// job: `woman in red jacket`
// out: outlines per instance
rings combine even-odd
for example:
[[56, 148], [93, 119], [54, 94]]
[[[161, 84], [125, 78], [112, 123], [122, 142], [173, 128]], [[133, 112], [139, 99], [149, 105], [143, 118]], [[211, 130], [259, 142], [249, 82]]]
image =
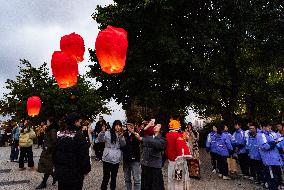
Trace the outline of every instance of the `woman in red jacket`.
[[166, 136], [167, 145], [166, 143], [166, 154], [169, 161], [168, 170], [168, 190], [188, 190], [190, 187], [188, 170], [187, 163], [186, 159], [192, 158], [191, 157], [190, 152], [185, 140], [183, 139], [183, 135], [179, 132], [180, 126], [180, 122], [176, 120], [170, 120], [172, 121], [169, 123], [169, 127], [170, 131]]

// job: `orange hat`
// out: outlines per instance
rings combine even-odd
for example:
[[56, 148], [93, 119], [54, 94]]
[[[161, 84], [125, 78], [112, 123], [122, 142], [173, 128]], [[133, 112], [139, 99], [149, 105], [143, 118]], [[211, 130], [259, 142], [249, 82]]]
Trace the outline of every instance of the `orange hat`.
[[180, 129], [180, 121], [171, 119], [169, 125], [169, 129], [178, 130]]

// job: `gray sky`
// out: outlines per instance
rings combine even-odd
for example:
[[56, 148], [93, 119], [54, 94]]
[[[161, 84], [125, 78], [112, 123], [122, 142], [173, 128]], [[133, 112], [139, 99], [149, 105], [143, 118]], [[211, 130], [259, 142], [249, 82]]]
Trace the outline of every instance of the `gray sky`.
[[[0, 0], [0, 86], [1, 90], [0, 97], [6, 92], [4, 83], [8, 78], [15, 79], [15, 77], [18, 72], [19, 59], [27, 59], [35, 66], [40, 66], [43, 62], [47, 62], [50, 68], [50, 62], [53, 51], [60, 50], [59, 42], [62, 36], [74, 32], [81, 35], [85, 41], [86, 51], [84, 56], [85, 60], [84, 62], [79, 64], [79, 70], [80, 74], [86, 73], [88, 62], [88, 55], [87, 48], [94, 48], [96, 37], [98, 33], [98, 24], [91, 18], [91, 14], [95, 12], [95, 9], [98, 4], [104, 6], [113, 2], [109, 0], [38, 0]], [[108, 106], [114, 110], [111, 116], [105, 116], [106, 119], [112, 122], [115, 119], [124, 119], [125, 114], [121, 107], [113, 101], [111, 101]]]
[[[27, 59], [35, 66], [40, 66], [43, 62], [47, 62], [50, 68], [50, 62], [53, 51], [60, 49], [59, 43], [62, 36], [74, 32], [81, 35], [84, 39], [86, 48], [94, 48], [96, 37], [98, 33], [98, 24], [91, 18], [91, 14], [95, 12], [95, 9], [98, 4], [103, 6], [112, 3], [112, 0], [26, 0], [0, 0], [0, 91], [0, 98], [3, 96], [3, 92], [7, 92], [4, 87], [5, 86], [4, 82], [8, 79], [15, 79], [15, 77], [18, 72], [19, 59]], [[111, 122], [116, 119], [125, 119], [125, 112], [122, 110], [121, 105], [117, 105], [114, 101], [110, 101], [109, 106], [113, 111], [111, 116], [104, 116], [106, 120]], [[79, 64], [79, 71], [81, 75], [86, 72], [88, 63], [88, 52], [86, 51], [84, 58], [86, 58], [84, 62]], [[196, 115], [191, 112], [187, 118], [188, 121], [193, 121]]]

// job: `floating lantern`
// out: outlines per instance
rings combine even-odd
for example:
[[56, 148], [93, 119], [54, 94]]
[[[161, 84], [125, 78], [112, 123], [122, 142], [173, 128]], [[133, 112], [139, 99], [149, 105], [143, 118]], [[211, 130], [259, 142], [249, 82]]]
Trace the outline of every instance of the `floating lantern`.
[[63, 36], [60, 41], [60, 45], [61, 51], [74, 58], [78, 61], [76, 62], [80, 62], [84, 60], [83, 56], [84, 56], [85, 49], [84, 42], [83, 38], [79, 35], [75, 33], [71, 33], [71, 34]]
[[32, 117], [33, 117], [39, 114], [41, 106], [41, 101], [39, 97], [37, 96], [32, 96], [28, 98], [27, 103], [27, 107], [28, 115]]
[[100, 31], [97, 37], [95, 45], [96, 53], [98, 60], [102, 70], [103, 71], [109, 74], [121, 73], [123, 70], [125, 66], [126, 57], [128, 44], [127, 37], [127, 33], [124, 29], [120, 28], [116, 28], [112, 26], [109, 25], [105, 30]]
[[78, 65], [76, 60], [65, 53], [60, 51], [55, 51], [52, 56], [51, 64], [52, 72], [59, 86], [59, 88], [67, 88], [77, 84], [78, 70]]

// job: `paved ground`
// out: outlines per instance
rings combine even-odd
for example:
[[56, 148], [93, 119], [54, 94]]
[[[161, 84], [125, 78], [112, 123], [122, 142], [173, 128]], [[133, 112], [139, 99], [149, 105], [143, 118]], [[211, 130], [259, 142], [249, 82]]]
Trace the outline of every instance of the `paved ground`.
[[[40, 182], [42, 178], [42, 174], [40, 174], [35, 171], [28, 171], [30, 170], [20, 171], [18, 169], [18, 163], [13, 163], [7, 162], [10, 152], [10, 147], [0, 147], [0, 190], [33, 190]], [[226, 189], [235, 190], [258, 190], [263, 188], [257, 186], [250, 181], [239, 178], [240, 177], [233, 176], [232, 175], [233, 179], [229, 181], [225, 181], [212, 174], [210, 171], [210, 167], [209, 158], [207, 153], [202, 151], [201, 153], [202, 161], [202, 180], [191, 180], [192, 186], [192, 190], [228, 190]], [[87, 176], [84, 182], [84, 189], [89, 190], [99, 190], [102, 179], [102, 164], [96, 161], [93, 161], [91, 173]], [[124, 180], [122, 171], [122, 167], [120, 167], [118, 176], [117, 181], [117, 190], [124, 190]], [[34, 148], [34, 153], [35, 163], [37, 163], [40, 155], [41, 150]], [[47, 190], [53, 190], [57, 189], [57, 185], [53, 186], [51, 184], [51, 179], [48, 180], [48, 186]], [[166, 171], [164, 176], [166, 179]], [[164, 169], [166, 170], [166, 166]]]

